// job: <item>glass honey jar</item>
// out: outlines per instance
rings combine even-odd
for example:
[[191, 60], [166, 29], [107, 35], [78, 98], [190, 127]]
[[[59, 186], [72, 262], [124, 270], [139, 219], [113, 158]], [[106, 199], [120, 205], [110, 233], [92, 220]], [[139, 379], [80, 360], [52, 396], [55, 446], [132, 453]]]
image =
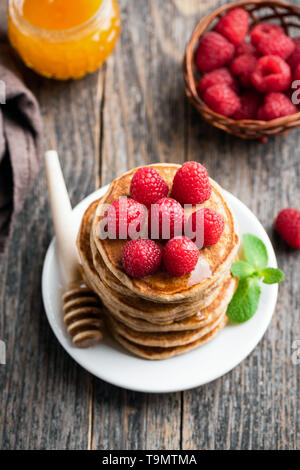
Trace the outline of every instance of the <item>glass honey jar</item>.
[[9, 0], [8, 13], [8, 31], [10, 42], [27, 65], [38, 73], [46, 77], [64, 80], [72, 78], [76, 79], [96, 70], [112, 52], [120, 33], [121, 25], [117, 0]]

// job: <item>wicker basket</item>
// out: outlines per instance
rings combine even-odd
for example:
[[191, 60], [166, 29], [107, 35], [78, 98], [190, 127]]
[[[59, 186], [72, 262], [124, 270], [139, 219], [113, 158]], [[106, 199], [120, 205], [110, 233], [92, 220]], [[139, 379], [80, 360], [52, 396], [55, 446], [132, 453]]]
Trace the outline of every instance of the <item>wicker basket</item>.
[[262, 21], [273, 21], [282, 26], [287, 33], [291, 33], [292, 28], [300, 29], [300, 8], [296, 6], [280, 1], [267, 1], [255, 0], [251, 2], [243, 0], [222, 6], [203, 18], [196, 27], [186, 48], [183, 65], [186, 95], [207, 122], [229, 133], [245, 139], [260, 139], [264, 141], [268, 136], [286, 134], [289, 130], [300, 126], [300, 112], [293, 115], [275, 119], [270, 121], [246, 120], [235, 120], [216, 113], [207, 107], [200, 97], [197, 91], [197, 84], [199, 77], [194, 64], [194, 60], [195, 50], [202, 35], [212, 28], [218, 19], [225, 13], [233, 8], [242, 7], [247, 10], [250, 16], [250, 28]]

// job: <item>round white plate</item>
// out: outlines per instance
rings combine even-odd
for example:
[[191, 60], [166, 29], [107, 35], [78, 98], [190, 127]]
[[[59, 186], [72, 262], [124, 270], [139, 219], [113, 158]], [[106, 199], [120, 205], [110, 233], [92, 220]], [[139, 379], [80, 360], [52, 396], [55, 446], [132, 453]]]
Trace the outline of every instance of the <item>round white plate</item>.
[[[49, 247], [45, 258], [42, 276], [42, 294], [47, 317], [57, 339], [74, 360], [91, 373], [100, 378], [112, 384], [131, 390], [157, 393], [181, 391], [202, 385], [214, 380], [225, 374], [245, 359], [258, 343], [269, 325], [277, 301], [278, 285], [262, 285], [262, 292], [258, 310], [252, 319], [241, 325], [229, 325], [211, 341], [199, 348], [180, 356], [164, 360], [156, 361], [145, 360], [132, 355], [110, 338], [105, 338], [102, 343], [89, 349], [81, 349], [73, 347], [66, 333], [62, 319], [61, 296], [64, 287], [60, 279], [60, 275], [55, 252], [55, 240], [53, 239]], [[277, 267], [276, 257], [269, 238], [261, 224], [251, 211], [240, 201], [231, 194], [224, 190], [224, 195], [236, 215], [239, 225], [241, 234], [249, 232], [261, 238], [267, 247], [269, 258], [269, 266]], [[102, 196], [107, 190], [107, 185], [93, 193], [83, 200], [74, 210], [74, 222], [78, 230], [84, 211], [92, 201]]]

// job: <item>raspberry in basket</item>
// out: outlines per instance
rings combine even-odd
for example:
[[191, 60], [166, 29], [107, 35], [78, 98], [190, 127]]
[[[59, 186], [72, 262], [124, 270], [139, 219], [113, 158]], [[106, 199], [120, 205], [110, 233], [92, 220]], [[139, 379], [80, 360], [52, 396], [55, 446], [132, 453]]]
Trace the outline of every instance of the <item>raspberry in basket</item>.
[[280, 34], [284, 34], [284, 32], [283, 28], [277, 25], [272, 23], [265, 22], [257, 25], [253, 27], [253, 28], [250, 35], [251, 41], [254, 46], [258, 46], [257, 45], [261, 39], [267, 36], [274, 34], [278, 35]]
[[251, 43], [247, 42], [243, 42], [243, 43], [239, 45], [236, 49], [235, 53], [235, 57], [237, 57], [244, 54], [257, 56], [257, 53], [256, 49]]
[[281, 93], [271, 92], [265, 96], [265, 104], [259, 109], [257, 117], [260, 120], [264, 120], [266, 121], [290, 115], [297, 113], [297, 108], [285, 94]]
[[247, 11], [241, 8], [236, 8], [231, 10], [224, 16], [219, 20], [215, 28], [215, 32], [216, 31], [224, 36], [231, 42], [235, 45], [241, 44], [244, 40], [248, 32], [249, 22], [249, 15]]
[[232, 74], [229, 69], [223, 67], [215, 70], [204, 75], [199, 82], [198, 88], [201, 95], [205, 90], [211, 86], [218, 84], [226, 84], [235, 91], [239, 89], [236, 80]]
[[199, 72], [209, 72], [217, 68], [221, 67], [225, 64], [230, 61], [234, 54], [234, 46], [225, 38], [221, 35], [216, 32], [208, 32], [201, 38], [198, 47], [195, 60], [196, 66]]
[[207, 89], [204, 94], [203, 98], [208, 107], [217, 113], [229, 117], [233, 115], [240, 107], [240, 100], [236, 93], [230, 88], [226, 85], [221, 84], [217, 84]]
[[294, 41], [295, 48], [293, 52], [289, 57], [287, 61], [291, 68], [293, 69], [298, 65], [300, 64], [300, 37], [296, 38], [293, 38], [293, 43]]
[[240, 97], [240, 102], [241, 104], [239, 110], [231, 117], [236, 120], [251, 119], [256, 119], [257, 113], [259, 107], [262, 103], [262, 97], [259, 93], [254, 90], [250, 90], [243, 93]]
[[232, 61], [231, 66], [231, 70], [233, 74], [237, 76], [241, 85], [247, 88], [251, 86], [251, 75], [255, 68], [257, 60], [255, 56], [249, 54], [245, 54], [239, 56]]
[[284, 60], [277, 56], [273, 55], [268, 55], [258, 59], [255, 69], [251, 76], [252, 83], [257, 90], [261, 92], [266, 93], [272, 91], [277, 92], [285, 90], [290, 86], [291, 80], [291, 71], [290, 67]]
[[278, 34], [274, 33], [269, 35], [263, 36], [256, 46], [258, 51], [262, 55], [275, 55], [279, 56], [284, 60], [288, 58], [292, 54], [295, 49], [295, 44], [291, 38], [284, 34]]

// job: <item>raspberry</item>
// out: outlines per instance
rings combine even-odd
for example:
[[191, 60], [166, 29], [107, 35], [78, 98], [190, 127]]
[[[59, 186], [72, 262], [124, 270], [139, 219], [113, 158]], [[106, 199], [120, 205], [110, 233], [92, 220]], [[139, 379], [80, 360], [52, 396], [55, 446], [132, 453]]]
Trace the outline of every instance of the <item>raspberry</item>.
[[182, 204], [192, 204], [194, 205], [203, 203], [210, 198], [212, 190], [206, 168], [197, 162], [191, 161], [183, 164], [176, 173], [173, 181], [172, 192], [173, 197]]
[[297, 113], [297, 109], [296, 107], [287, 96], [282, 93], [268, 93], [265, 97], [265, 103], [258, 111], [257, 118], [262, 121], [271, 121], [272, 119], [276, 119], [280, 117], [286, 116]]
[[130, 193], [131, 197], [148, 207], [163, 197], [166, 197], [169, 191], [168, 185], [163, 178], [159, 175], [158, 171], [151, 167], [144, 167], [138, 169], [135, 173], [131, 181], [130, 189]]
[[262, 99], [259, 93], [251, 90], [246, 92], [240, 96], [241, 105], [239, 110], [231, 118], [238, 120], [249, 119], [251, 120], [256, 119], [258, 109], [261, 103]]
[[231, 66], [231, 70], [233, 74], [237, 76], [242, 86], [247, 87], [251, 86], [251, 80], [250, 78], [256, 66], [257, 58], [253, 55], [245, 54], [239, 56], [232, 61]]
[[249, 15], [247, 11], [241, 8], [236, 8], [231, 10], [224, 16], [220, 19], [215, 27], [215, 31], [224, 36], [231, 42], [235, 45], [241, 44], [244, 40], [248, 32], [249, 22]]
[[284, 34], [277, 34], [273, 33], [265, 36], [261, 38], [257, 45], [257, 49], [260, 54], [265, 55], [276, 55], [280, 57], [285, 60], [291, 55], [295, 48], [295, 44], [291, 38]]
[[288, 88], [290, 84], [291, 80], [291, 71], [289, 65], [285, 62], [280, 57], [272, 55], [268, 55], [270, 56], [265, 56], [258, 59], [255, 69], [251, 76], [252, 83], [257, 90], [264, 93], [272, 91], [277, 92], [282, 91]]
[[241, 43], [236, 49], [235, 53], [235, 57], [237, 57], [244, 54], [257, 56], [257, 52], [255, 47], [250, 43], [246, 42]]
[[153, 274], [157, 271], [161, 264], [162, 256], [162, 252], [158, 245], [154, 241], [147, 239], [140, 239], [136, 240], [129, 240], [124, 246], [122, 252], [122, 264], [126, 273], [135, 278], [139, 278]]
[[293, 38], [293, 43], [294, 41], [295, 48], [292, 54], [289, 56], [288, 61], [287, 61], [291, 68], [295, 68], [299, 63], [300, 65], [300, 37], [296, 38]]
[[124, 197], [121, 197], [113, 202], [107, 212], [107, 227], [111, 238], [121, 238], [126, 239], [129, 235], [132, 239], [141, 229], [146, 221], [146, 209], [143, 205], [132, 199]]
[[230, 116], [238, 110], [240, 106], [240, 100], [236, 93], [230, 88], [226, 85], [220, 84], [212, 86], [205, 91], [203, 99], [207, 106], [214, 111], [219, 114], [226, 116]]
[[300, 249], [300, 211], [296, 209], [287, 208], [280, 211], [276, 219], [275, 223], [275, 227], [278, 232], [281, 236], [291, 247]]
[[196, 52], [196, 56], [195, 60], [196, 66], [199, 72], [209, 72], [213, 70], [221, 67], [225, 64], [230, 61], [234, 54], [234, 46], [225, 38], [219, 34], [215, 32], [208, 32], [201, 38]]
[[235, 91], [238, 91], [238, 86], [236, 81], [231, 72], [226, 68], [220, 68], [208, 73], [203, 76], [199, 82], [198, 87], [199, 91], [201, 94], [208, 88], [216, 84], [226, 84]]
[[250, 35], [251, 41], [254, 46], [257, 46], [261, 39], [272, 34], [277, 34], [275, 35], [284, 34], [284, 32], [283, 28], [275, 24], [264, 22], [266, 23], [261, 23], [253, 27], [253, 28]]
[[184, 236], [183, 236], [170, 239], [165, 246], [163, 253], [163, 262], [166, 269], [171, 275], [176, 276], [181, 276], [192, 272], [196, 265], [199, 257], [199, 252], [197, 247], [191, 240]]
[[[203, 247], [210, 246], [216, 244], [219, 240], [224, 230], [225, 224], [224, 218], [222, 216], [212, 209], [204, 208], [199, 210], [192, 213], [189, 219], [188, 223], [189, 227], [191, 223], [192, 232], [196, 233], [196, 240], [198, 237], [199, 240], [203, 238]], [[203, 237], [201, 237], [201, 231], [203, 231]]]
[[183, 209], [179, 202], [174, 199], [170, 198], [162, 198], [153, 205], [151, 207], [149, 213], [149, 235], [151, 234], [152, 239], [169, 239], [174, 237], [183, 233], [184, 222], [185, 218]]

